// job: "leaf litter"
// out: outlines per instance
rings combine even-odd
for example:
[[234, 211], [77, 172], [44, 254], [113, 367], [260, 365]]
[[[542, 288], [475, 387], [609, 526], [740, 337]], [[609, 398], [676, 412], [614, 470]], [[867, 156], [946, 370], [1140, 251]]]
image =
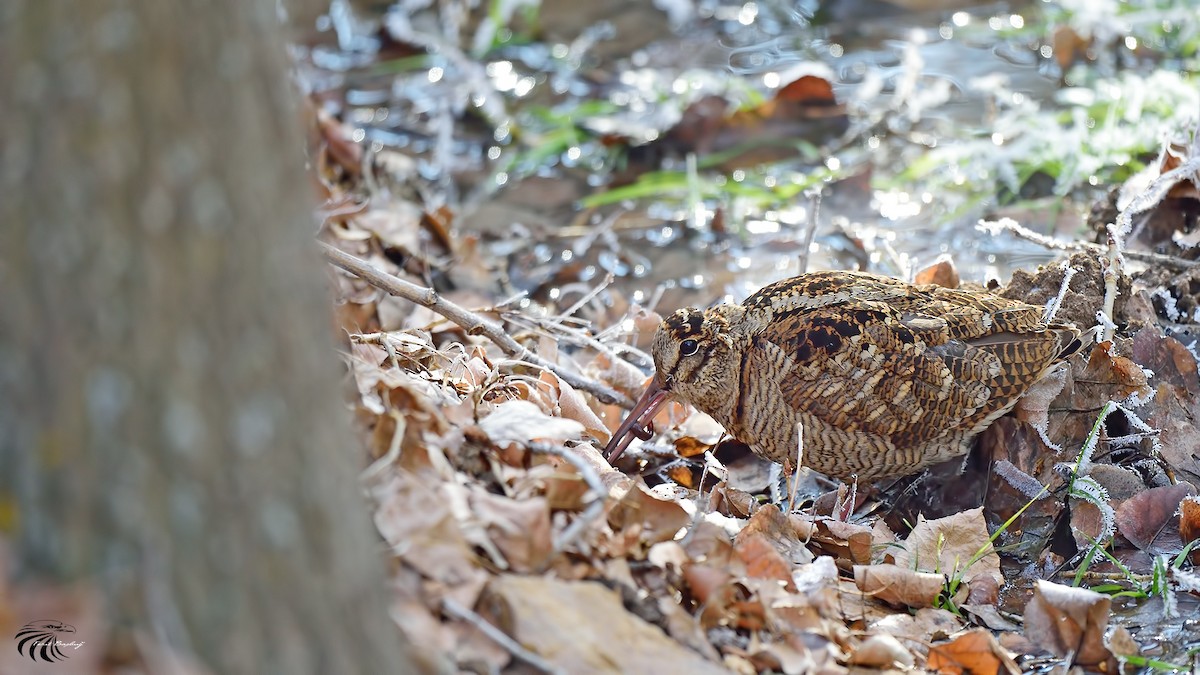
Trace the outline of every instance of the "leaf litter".
[[[664, 413], [661, 436], [673, 439], [660, 451], [649, 441], [633, 452], [640, 479], [609, 467], [598, 451], [620, 418], [620, 410], [568, 385], [551, 372], [505, 356], [494, 345], [438, 318], [402, 330], [359, 332], [383, 327], [380, 293], [365, 292], [360, 279], [336, 274], [357, 425], [366, 445], [364, 481], [371, 497], [376, 525], [391, 554], [398, 623], [419, 644], [435, 646], [446, 667], [503, 669], [528, 659], [553, 672], [631, 672], [660, 668], [707, 672], [844, 672], [852, 668], [925, 668], [942, 672], [1014, 672], [1013, 652], [1056, 656], [1090, 668], [1115, 658], [1103, 642], [1111, 613], [1109, 596], [1038, 578], [1044, 572], [1075, 568], [1048, 549], [1054, 523], [1067, 513], [1081, 552], [1102, 533], [1085, 525], [1086, 499], [1063, 497], [1064, 470], [1091, 430], [1103, 398], [1133, 400], [1105, 422], [1091, 466], [1079, 471], [1109, 488], [1101, 493], [1116, 513], [1116, 538], [1107, 544], [1133, 578], [1149, 573], [1153, 555], [1175, 555], [1196, 531], [1193, 486], [1170, 483], [1170, 473], [1195, 471], [1189, 463], [1174, 468], [1152, 449], [1172, 442], [1156, 432], [1172, 411], [1197, 406], [1188, 375], [1194, 363], [1165, 348], [1154, 348], [1154, 379], [1119, 352], [1152, 340], [1142, 333], [1097, 346], [1090, 358], [1074, 363], [1063, 392], [1048, 405], [1048, 431], [1013, 435], [1031, 424], [1011, 416], [989, 430], [983, 449], [1010, 470], [997, 472], [985, 506], [928, 520], [923, 513], [900, 539], [887, 524], [887, 491], [858, 501], [850, 522], [807, 508], [785, 515], [765, 495], [740, 492], [709, 467], [693, 485], [671, 481], [656, 463], [710, 461], [718, 442], [683, 408]], [[568, 368], [623, 392], [635, 392], [645, 378], [604, 343], [551, 344], [532, 332], [521, 338]], [[1027, 568], [1004, 571], [990, 537], [1004, 517], [1032, 501], [1034, 506], [1000, 534], [998, 547], [1033, 537], [1044, 544], [1023, 549]], [[386, 246], [377, 231], [345, 237], [359, 226], [345, 226], [336, 236], [364, 255]], [[1023, 612], [1006, 611], [1000, 590], [1023, 586], [1033, 593]], [[500, 647], [474, 624], [498, 629], [530, 653]], [[401, 276], [409, 272], [386, 255], [375, 255], [376, 264]], [[1147, 432], [1133, 422], [1133, 411], [1151, 421]], [[1099, 574], [1112, 566], [1100, 559], [1087, 572]], [[1137, 473], [1144, 462], [1154, 463], [1160, 472]], [[1030, 497], [1047, 485], [1051, 496]]]
[[[1012, 673], [1044, 663], [1065, 663], [1107, 672], [1154, 649], [1134, 627], [1109, 630], [1127, 612], [1154, 599], [1166, 622], [1196, 608], [1200, 581], [1179, 559], [1200, 533], [1194, 486], [1200, 475], [1195, 419], [1200, 409], [1194, 342], [1183, 327], [1200, 322], [1191, 262], [1197, 248], [1168, 212], [1196, 199], [1194, 176], [1179, 178], [1193, 148], [1169, 145], [1156, 169], [1176, 181], [1139, 205], [1142, 222], [1114, 257], [1080, 244], [1065, 264], [1017, 274], [1001, 294], [1040, 304], [1059, 297], [1061, 319], [1092, 327], [1111, 287], [1113, 337], [1070, 363], [1060, 388], [985, 430], [975, 452], [986, 466], [963, 466], [873, 489], [839, 490], [807, 472], [784, 478], [685, 406], [667, 406], [655, 421], [660, 433], [634, 446], [617, 471], [599, 453], [625, 409], [567, 381], [566, 376], [633, 398], [646, 382], [644, 346], [659, 317], [619, 289], [606, 289], [604, 305], [591, 302], [604, 280], [582, 280], [579, 266], [561, 265], [543, 277], [576, 281], [579, 302], [542, 293], [499, 295], [501, 273], [474, 239], [457, 234], [454, 210], [410, 191], [373, 185], [363, 147], [323, 112], [314, 125], [323, 142], [315, 167], [327, 194], [321, 239], [378, 270], [427, 288], [494, 323], [542, 363], [515, 356], [468, 327], [405, 301], [352, 274], [334, 272], [336, 319], [346, 339], [347, 394], [364, 448], [362, 477], [380, 536], [388, 548], [396, 621], [415, 644], [427, 646], [440, 668], [491, 672], [526, 669], [548, 672], [847, 672], [860, 669]], [[645, 153], [695, 152], [741, 145], [763, 129], [767, 146], [779, 132], [771, 116], [791, 102], [782, 96], [759, 111], [731, 113], [705, 98], [683, 113], [700, 116], [705, 105], [721, 109], [697, 139], [673, 132]], [[1169, 241], [1176, 268], [1146, 266], [1137, 253]], [[951, 259], [920, 273], [931, 282], [960, 285]], [[799, 501], [791, 514], [780, 509], [792, 480]], [[959, 506], [964, 491], [977, 497], [972, 508]], [[960, 488], [983, 475], [978, 492]]]

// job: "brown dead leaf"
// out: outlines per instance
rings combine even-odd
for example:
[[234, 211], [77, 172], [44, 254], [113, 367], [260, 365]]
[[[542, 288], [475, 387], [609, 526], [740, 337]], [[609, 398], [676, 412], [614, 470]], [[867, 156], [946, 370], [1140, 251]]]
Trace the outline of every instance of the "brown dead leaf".
[[814, 557], [797, 537], [794, 529], [786, 516], [773, 503], [758, 508], [737, 536], [739, 540], [744, 536], [754, 533], [763, 535], [790, 565], [811, 563]]
[[435, 241], [447, 252], [455, 252], [454, 240], [451, 234], [455, 217], [452, 209], [445, 204], [432, 211], [424, 211], [420, 218], [420, 225], [431, 233]]
[[1182, 543], [1187, 544], [1200, 538], [1200, 497], [1189, 495], [1180, 502], [1180, 531]]
[[757, 532], [740, 533], [735, 542], [735, 552], [745, 565], [747, 575], [752, 578], [776, 580], [790, 589], [794, 589], [790, 576], [791, 566], [771, 544], [765, 536]]
[[[1005, 582], [999, 566], [999, 560], [989, 540], [990, 536], [983, 515], [982, 508], [976, 508], [936, 520], [926, 520], [921, 516], [916, 526], [900, 548], [889, 548], [889, 554], [894, 558], [896, 565], [907, 569], [934, 572], [952, 577], [956, 575], [969, 584], [980, 576], [987, 576], [998, 586]], [[981, 551], [987, 552], [967, 568], [968, 563]]]
[[[550, 509], [555, 510], [575, 511], [582, 510], [590, 500], [599, 495], [591, 495], [591, 488], [579, 474], [575, 466], [560, 458], [554, 457], [546, 457], [554, 464], [543, 465], [530, 470], [527, 476], [539, 484]], [[535, 470], [548, 467], [549, 471], [541, 472]], [[522, 484], [518, 483], [514, 488], [519, 490]]]
[[1165, 336], [1156, 328], [1148, 327], [1138, 332], [1134, 337], [1132, 348], [1132, 358], [1138, 363], [1154, 372], [1155, 382], [1160, 385], [1166, 383], [1176, 388], [1179, 394], [1200, 395], [1200, 377], [1197, 360], [1183, 343], [1174, 338]]
[[490, 581], [479, 611], [526, 648], [538, 654], [554, 666], [567, 673], [659, 672], [665, 664], [680, 672], [718, 675], [726, 670], [666, 636], [659, 628], [640, 619], [626, 611], [618, 594], [596, 582], [569, 582], [548, 578], [502, 575]]
[[719, 165], [723, 171], [797, 157], [797, 141], [805, 140], [815, 145], [822, 145], [845, 132], [848, 122], [844, 106], [838, 104], [829, 80], [817, 74], [804, 74], [782, 87], [773, 98], [752, 109], [729, 111], [733, 106], [721, 96], [710, 95], [691, 104], [683, 111], [680, 121], [654, 142], [633, 149], [630, 153], [630, 169], [620, 181], [628, 181], [631, 175], [657, 165], [665, 156], [704, 155], [731, 152]]
[[1195, 489], [1189, 484], [1181, 483], [1176, 485], [1148, 489], [1123, 502], [1116, 510], [1116, 522], [1118, 530], [1136, 547], [1153, 555], [1178, 552], [1182, 545], [1179, 536], [1179, 510], [1181, 502], [1184, 498], [1195, 493]]
[[714, 443], [708, 443], [691, 436], [684, 436], [674, 440], [674, 445], [676, 452], [680, 457], [687, 458], [702, 454], [714, 447]]
[[946, 580], [942, 575], [914, 571], [889, 564], [878, 565], [855, 565], [853, 569], [856, 585], [862, 592], [895, 607], [921, 608], [934, 606], [945, 586]]
[[799, 539], [808, 542], [810, 546], [815, 544], [822, 552], [856, 564], [866, 564], [871, 562], [871, 549], [873, 542], [873, 531], [865, 526], [841, 521], [825, 517], [814, 518], [807, 515], [793, 514], [789, 519]]
[[488, 536], [498, 549], [511, 569], [520, 572], [533, 572], [542, 569], [553, 553], [549, 507], [545, 498], [535, 497], [517, 500], [489, 493], [481, 489], [471, 491], [470, 505], [476, 518], [485, 525]]
[[997, 642], [993, 635], [985, 629], [975, 629], [960, 635], [948, 643], [936, 645], [930, 648], [926, 664], [928, 670], [943, 674], [996, 675], [1002, 673], [1017, 675], [1021, 672], [1011, 656]]
[[1035, 584], [1033, 596], [1025, 609], [1025, 636], [1035, 644], [1062, 658], [1073, 653], [1075, 663], [1085, 666], [1093, 666], [1107, 661], [1112, 657], [1103, 641], [1110, 613], [1111, 599], [1107, 596], [1090, 590], [1065, 586], [1039, 579]]
[[707, 604], [702, 608], [699, 618], [702, 627], [706, 630], [718, 627], [731, 627], [751, 631], [764, 630], [767, 625], [767, 611], [762, 599], [755, 591], [755, 579], [744, 579], [732, 581], [720, 587], [711, 595]]
[[733, 578], [729, 571], [704, 563], [699, 564], [688, 564], [683, 567], [683, 575], [686, 585], [692, 596], [698, 603], [705, 605], [709, 603], [711, 599], [715, 598], [718, 591], [729, 583]]
[[672, 540], [678, 531], [690, 522], [690, 518], [685, 510], [675, 501], [660, 499], [640, 484], [635, 484], [608, 513], [608, 523], [616, 531], [647, 547], [655, 543]]
[[[585, 371], [588, 376], [607, 383], [619, 391], [633, 398], [637, 397], [644, 389], [649, 379], [641, 370], [623, 359], [615, 358], [604, 352], [598, 352], [596, 356], [587, 366]], [[615, 428], [621, 421], [619, 412], [616, 419], [612, 421], [611, 428]]]
[[914, 280], [915, 284], [933, 284], [955, 290], [960, 284], [960, 277], [952, 258], [946, 256], [939, 259], [932, 265], [917, 273]]

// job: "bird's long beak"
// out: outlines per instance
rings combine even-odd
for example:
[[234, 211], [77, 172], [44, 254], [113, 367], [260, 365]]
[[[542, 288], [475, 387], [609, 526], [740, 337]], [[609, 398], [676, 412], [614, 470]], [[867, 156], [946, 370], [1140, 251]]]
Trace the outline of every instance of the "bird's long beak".
[[657, 411], [663, 404], [670, 394], [657, 372], [646, 389], [610, 440], [604, 451], [605, 456], [610, 463], [615, 462], [623, 453], [635, 436], [643, 440], [648, 440], [654, 432], [653, 419]]

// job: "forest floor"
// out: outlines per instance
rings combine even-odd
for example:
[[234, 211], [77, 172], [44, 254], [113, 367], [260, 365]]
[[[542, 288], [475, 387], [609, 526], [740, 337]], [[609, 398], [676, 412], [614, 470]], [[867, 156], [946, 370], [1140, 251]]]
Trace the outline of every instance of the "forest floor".
[[[433, 666], [472, 672], [844, 672], [861, 669], [966, 672], [1185, 670], [1200, 665], [1200, 551], [1191, 551], [1200, 534], [1200, 385], [1195, 347], [1200, 314], [1195, 80], [1161, 83], [1196, 51], [1174, 41], [1199, 29], [1165, 8], [1158, 24], [1139, 14], [1114, 33], [1058, 8], [938, 7], [915, 12], [880, 3], [833, 3], [839, 10], [803, 18], [766, 4], [681, 3], [668, 13], [640, 3], [545, 3], [474, 11], [450, 2], [435, 12], [357, 17], [336, 13], [302, 53], [298, 77], [310, 96], [312, 171], [326, 200], [319, 211], [356, 424], [365, 445], [362, 477], [379, 534], [389, 547], [395, 619]], [[807, 270], [857, 268], [952, 286], [975, 287], [1038, 305], [1061, 301], [1056, 319], [1097, 331], [1096, 343], [1070, 361], [1063, 390], [1051, 401], [1030, 402], [981, 433], [971, 456], [903, 480], [846, 486], [803, 470], [787, 477], [691, 408], [676, 404], [659, 413], [655, 433], [611, 467], [600, 451], [653, 373], [647, 345], [662, 316], [679, 307], [739, 299], [767, 282]], [[1129, 112], [1130, 89], [1102, 108], [1103, 93], [1132, 83], [1142, 85], [1140, 110]], [[1139, 30], [1176, 21], [1168, 37]]]

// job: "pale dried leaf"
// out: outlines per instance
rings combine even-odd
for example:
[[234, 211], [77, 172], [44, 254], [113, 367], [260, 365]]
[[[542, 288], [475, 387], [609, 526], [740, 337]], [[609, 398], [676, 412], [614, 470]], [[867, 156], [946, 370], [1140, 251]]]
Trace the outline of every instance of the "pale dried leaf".
[[544, 440], [561, 441], [577, 439], [583, 434], [584, 426], [575, 421], [546, 415], [536, 404], [523, 400], [507, 401], [497, 406], [494, 411], [479, 422], [479, 426], [494, 443], [512, 442], [525, 443], [538, 439]]
[[[988, 576], [999, 586], [1005, 582], [999, 566], [999, 559], [989, 541], [989, 534], [981, 507], [934, 520], [926, 520], [921, 517], [901, 548], [888, 549], [897, 565], [909, 569], [936, 573], [951, 576], [958, 575], [968, 583], [980, 576]], [[967, 564], [981, 550], [987, 553], [967, 568]]]
[[879, 669], [896, 667], [909, 668], [913, 666], [915, 661], [913, 655], [899, 640], [888, 634], [879, 633], [869, 636], [853, 649], [848, 663], [855, 665]]
[[619, 596], [613, 591], [596, 582], [571, 582], [548, 578], [503, 575], [491, 580], [482, 612], [518, 642], [567, 673], [660, 672], [666, 667], [673, 671], [701, 675], [726, 673], [724, 669], [666, 636], [661, 630], [626, 611]]

